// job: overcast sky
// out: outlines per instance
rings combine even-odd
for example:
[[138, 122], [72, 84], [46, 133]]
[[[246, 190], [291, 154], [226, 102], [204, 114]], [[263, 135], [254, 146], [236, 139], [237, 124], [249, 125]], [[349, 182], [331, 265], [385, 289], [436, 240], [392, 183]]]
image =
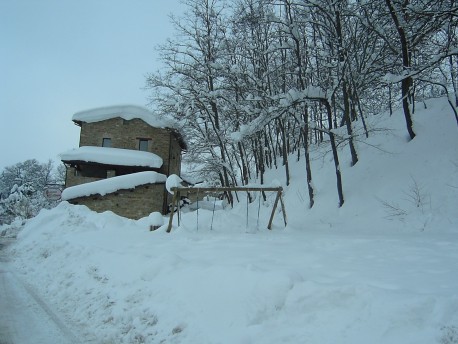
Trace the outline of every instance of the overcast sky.
[[78, 146], [80, 129], [71, 122], [72, 113], [97, 107], [123, 104], [146, 105], [148, 92], [143, 90], [146, 74], [160, 69], [156, 47], [174, 34], [168, 14], [181, 14], [183, 9], [178, 0], [0, 0], [0, 172], [4, 167], [33, 158], [45, 163], [49, 159], [58, 160], [58, 154]]

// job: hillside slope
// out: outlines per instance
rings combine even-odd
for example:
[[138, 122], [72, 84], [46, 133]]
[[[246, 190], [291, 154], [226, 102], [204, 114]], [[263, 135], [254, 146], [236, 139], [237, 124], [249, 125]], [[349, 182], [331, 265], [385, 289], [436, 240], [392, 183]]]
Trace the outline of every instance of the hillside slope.
[[[402, 116], [399, 112], [388, 118], [384, 114], [371, 119], [371, 127], [386, 129], [358, 144], [360, 163], [350, 168], [345, 146], [341, 152], [345, 205], [338, 209], [332, 158], [324, 146], [315, 150], [313, 164], [316, 203], [312, 210], [307, 208], [304, 161], [291, 162], [292, 183], [284, 188], [288, 225], [284, 229], [282, 214], [277, 212], [272, 232], [265, 229], [273, 202], [272, 194], [265, 203], [256, 200], [247, 207], [245, 195], [239, 194], [241, 202], [232, 209], [183, 213], [180, 227], [175, 226], [171, 234], [165, 233], [165, 227], [149, 233], [149, 218], [131, 221], [109, 213], [97, 214], [84, 207], [63, 202], [55, 209], [42, 212], [26, 224], [11, 252], [17, 270], [53, 308], [60, 312], [83, 338], [98, 338], [98, 343], [317, 343], [397, 343], [458, 344], [458, 147], [458, 130], [446, 102], [436, 99], [415, 114], [416, 139], [407, 142]], [[280, 168], [267, 173], [269, 183], [282, 183], [284, 171]]]
[[[384, 114], [369, 119], [369, 127], [374, 131], [367, 140], [362, 140], [362, 130], [359, 129], [360, 137], [357, 144], [360, 161], [354, 167], [350, 167], [349, 147], [341, 147], [341, 166], [345, 203], [341, 209], [336, 208], [338, 202], [332, 156], [330, 152], [323, 156], [323, 152], [318, 149], [313, 154], [314, 186], [317, 194], [315, 200], [316, 206], [311, 210], [306, 210], [308, 197], [305, 181], [305, 164], [302, 160], [293, 167], [293, 184], [287, 191], [288, 209], [292, 209], [293, 215], [301, 214], [305, 216], [291, 216], [291, 224], [300, 227], [304, 219], [307, 228], [314, 229], [338, 226], [345, 223], [351, 228], [365, 230], [391, 230], [400, 231], [409, 230], [457, 232], [458, 226], [458, 130], [448, 103], [443, 99], [427, 101], [425, 110], [424, 104], [417, 104], [415, 119], [415, 129], [417, 137], [409, 142], [402, 111], [397, 111], [391, 117]], [[303, 204], [302, 211], [296, 211], [298, 202]]]

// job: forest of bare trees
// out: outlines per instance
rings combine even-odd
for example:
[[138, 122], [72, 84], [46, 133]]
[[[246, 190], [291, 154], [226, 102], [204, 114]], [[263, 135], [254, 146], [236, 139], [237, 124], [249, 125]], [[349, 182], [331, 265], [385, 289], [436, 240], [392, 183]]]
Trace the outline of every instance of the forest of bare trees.
[[334, 161], [339, 207], [344, 204], [343, 181], [339, 160], [340, 154], [349, 154], [353, 166], [359, 161], [357, 143], [373, 134], [366, 124], [367, 117], [386, 111], [392, 113], [394, 107], [402, 107], [409, 139], [415, 139], [415, 102], [434, 97], [447, 97], [458, 122], [458, 2], [454, 0], [394, 0], [376, 1], [354, 0], [187, 0], [186, 13], [182, 18], [172, 18], [176, 31], [176, 35], [160, 48], [164, 69], [147, 76], [147, 86], [151, 92], [151, 101], [160, 114], [173, 116], [183, 129], [189, 147], [185, 158], [199, 166], [202, 179], [213, 180], [224, 186], [245, 185], [254, 180], [263, 184], [266, 169], [275, 168], [284, 169], [286, 185], [290, 183], [289, 158], [304, 159], [310, 207], [315, 203], [310, 149], [315, 145], [327, 145]]

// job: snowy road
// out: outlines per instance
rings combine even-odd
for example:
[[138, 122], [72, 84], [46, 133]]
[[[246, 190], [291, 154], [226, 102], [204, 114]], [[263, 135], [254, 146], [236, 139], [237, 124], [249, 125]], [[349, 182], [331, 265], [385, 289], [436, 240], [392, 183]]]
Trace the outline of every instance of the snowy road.
[[50, 309], [31, 288], [21, 281], [21, 279], [10, 269], [5, 252], [5, 248], [8, 243], [7, 239], [0, 238], [0, 344], [24, 344], [31, 343], [35, 344], [70, 343], [80, 343], [76, 337], [69, 331], [63, 323]]

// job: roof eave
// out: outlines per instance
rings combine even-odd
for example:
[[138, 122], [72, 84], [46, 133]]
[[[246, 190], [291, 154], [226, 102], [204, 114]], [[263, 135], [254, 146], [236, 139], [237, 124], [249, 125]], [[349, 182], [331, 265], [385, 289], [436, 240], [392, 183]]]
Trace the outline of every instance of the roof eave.
[[160, 170], [161, 167], [142, 166], [136, 165], [124, 165], [108, 164], [104, 163], [87, 161], [83, 160], [69, 160], [67, 159], [63, 160], [64, 159], [60, 160], [65, 164], [74, 165], [81, 165], [98, 166], [102, 166], [106, 169], [113, 169], [122, 167], [123, 168], [128, 168], [141, 169], [145, 171], [155, 171]]

